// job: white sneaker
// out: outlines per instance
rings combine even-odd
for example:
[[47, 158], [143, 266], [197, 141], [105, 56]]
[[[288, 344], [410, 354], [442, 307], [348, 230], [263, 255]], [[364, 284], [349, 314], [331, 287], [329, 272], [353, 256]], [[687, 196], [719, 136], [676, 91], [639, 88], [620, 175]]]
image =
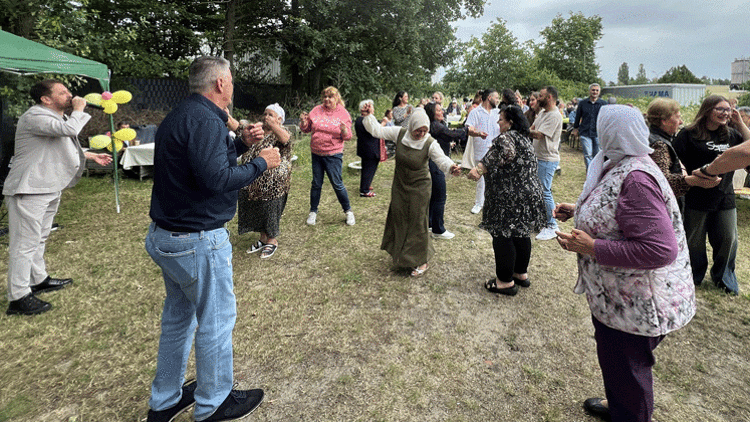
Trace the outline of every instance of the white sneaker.
[[306, 221], [306, 224], [311, 225], [315, 225], [316, 223], [316, 219], [317, 213], [315, 212], [310, 212], [308, 217]]
[[473, 214], [477, 214], [482, 210], [482, 206], [480, 205], [473, 205], [475, 206], [471, 209], [471, 213]]
[[557, 236], [555, 232], [557, 228], [552, 228], [546, 227], [536, 236], [536, 240], [550, 240], [556, 238]]
[[441, 234], [431, 233], [431, 237], [435, 239], [442, 239], [447, 240], [451, 239], [456, 236], [455, 235], [455, 234], [447, 230]]
[[352, 211], [350, 210], [346, 212], [346, 224], [350, 226], [356, 225], [355, 224], [355, 217]]

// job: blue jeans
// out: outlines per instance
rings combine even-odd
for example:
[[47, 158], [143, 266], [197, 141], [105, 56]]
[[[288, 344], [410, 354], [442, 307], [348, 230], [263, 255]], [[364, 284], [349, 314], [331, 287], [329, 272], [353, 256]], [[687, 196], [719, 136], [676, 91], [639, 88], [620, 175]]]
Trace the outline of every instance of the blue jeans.
[[444, 212], [447, 196], [445, 175], [432, 160], [429, 160], [429, 167], [432, 180], [432, 185], [429, 209], [429, 220], [432, 233], [441, 234], [445, 232], [446, 230], [444, 226]]
[[587, 170], [588, 170], [589, 165], [593, 158], [599, 151], [599, 145], [597, 137], [590, 137], [580, 136], [580, 141], [583, 152], [585, 165]]
[[551, 228], [556, 228], [558, 227], [556, 219], [553, 216], [553, 211], [555, 207], [555, 203], [552, 195], [551, 188], [554, 174], [558, 166], [559, 162], [553, 162], [549, 161], [537, 160], [538, 166], [538, 174], [542, 187], [543, 198], [547, 209], [547, 223], [546, 227]]
[[187, 233], [166, 231], [151, 223], [146, 240], [146, 250], [155, 262], [162, 270], [166, 292], [163, 311], [156, 374], [151, 390], [150, 408], [156, 411], [168, 409], [178, 403], [194, 335], [197, 382], [194, 417], [198, 421], [209, 417], [228, 396], [233, 384], [233, 358], [232, 333], [236, 318], [236, 306], [232, 277], [232, 248], [227, 230], [223, 228], [207, 231]]
[[706, 236], [713, 249], [713, 264], [710, 271], [710, 277], [716, 285], [736, 294], [740, 291], [735, 273], [735, 264], [738, 242], [736, 209], [732, 209], [707, 212], [686, 208], [684, 214], [684, 224], [692, 269], [694, 284], [701, 285], [708, 266], [706, 251]]
[[336, 154], [329, 156], [321, 156], [311, 153], [312, 165], [312, 181], [310, 193], [310, 212], [317, 212], [320, 200], [324, 174], [327, 174], [330, 182], [342, 207], [344, 212], [349, 211], [351, 208], [347, 192], [342, 179], [342, 153]]

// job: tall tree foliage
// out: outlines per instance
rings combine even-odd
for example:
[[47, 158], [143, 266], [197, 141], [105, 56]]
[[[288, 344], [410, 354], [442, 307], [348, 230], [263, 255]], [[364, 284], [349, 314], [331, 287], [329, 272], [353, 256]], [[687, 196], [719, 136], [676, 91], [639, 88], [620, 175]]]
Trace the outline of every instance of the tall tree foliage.
[[618, 73], [618, 85], [628, 85], [630, 81], [629, 71], [629, 67], [627, 63], [628, 62], [623, 62], [619, 68]]
[[544, 41], [538, 48], [537, 55], [541, 66], [553, 72], [561, 79], [584, 83], [599, 81], [599, 66], [595, 60], [595, 54], [596, 42], [602, 38], [602, 18], [597, 15], [586, 17], [580, 12], [571, 14], [566, 20], [559, 14], [553, 19], [551, 25], [540, 31]]
[[647, 84], [650, 82], [646, 74], [645, 66], [643, 64], [639, 64], [639, 69], [637, 73], [635, 78], [633, 79], [632, 84], [640, 85]]
[[687, 67], [686, 65], [680, 65], [682, 66], [673, 67], [668, 70], [663, 76], [658, 79], [658, 83], [679, 83], [700, 84], [704, 82], [695, 76]]
[[429, 81], [429, 77], [439, 66], [452, 61], [456, 54], [454, 47], [455, 39], [450, 23], [465, 16], [463, 11], [472, 16], [480, 16], [483, 10], [484, 0], [461, 0], [451, 3], [438, 0], [382, 0], [378, 2], [366, 2], [359, 0], [291, 0], [276, 34], [272, 38], [281, 45], [283, 63], [287, 63], [293, 88], [316, 95], [325, 84], [336, 84], [346, 92], [355, 93], [402, 89]]
[[474, 37], [463, 46], [463, 53], [457, 64], [447, 70], [443, 81], [452, 95], [464, 95], [473, 93], [480, 89], [492, 88], [500, 90], [504, 88], [518, 89], [525, 94], [547, 85], [557, 86], [561, 98], [586, 95], [588, 83], [561, 79], [558, 75], [546, 67], [537, 54], [537, 49], [533, 42], [520, 43], [507, 27], [505, 21], [499, 19], [478, 39]]

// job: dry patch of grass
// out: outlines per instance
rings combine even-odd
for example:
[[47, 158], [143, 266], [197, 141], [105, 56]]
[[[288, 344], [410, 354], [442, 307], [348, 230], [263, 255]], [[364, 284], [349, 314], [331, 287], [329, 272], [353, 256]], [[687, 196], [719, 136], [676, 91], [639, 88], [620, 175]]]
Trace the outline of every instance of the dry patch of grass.
[[[532, 286], [513, 298], [488, 295], [480, 285], [495, 271], [490, 236], [477, 228], [480, 217], [469, 213], [474, 197], [474, 183], [465, 178], [449, 178], [446, 226], [457, 235], [452, 241], [435, 241], [437, 253], [428, 272], [417, 280], [391, 270], [391, 258], [379, 248], [390, 195], [393, 161], [382, 163], [373, 183], [377, 198], [358, 198], [359, 175], [345, 170], [344, 177], [358, 224], [349, 228], [329, 184], [325, 184], [317, 226], [305, 226], [309, 200], [310, 167], [308, 142], [304, 139], [297, 146], [298, 161], [276, 255], [267, 261], [245, 253], [257, 236], [232, 234], [238, 317], [234, 332], [235, 376], [241, 387], [264, 387], [268, 401], [247, 420], [298, 421], [595, 421], [581, 410], [582, 399], [603, 394], [586, 298], [571, 293], [577, 272], [574, 256], [562, 252], [554, 241], [534, 242], [530, 271]], [[65, 192], [57, 221], [65, 227], [51, 235], [46, 258], [52, 275], [75, 277], [74, 286], [43, 296], [56, 307], [46, 314], [29, 318], [0, 316], [0, 421], [144, 421], [158, 343], [160, 315], [164, 292], [159, 272], [142, 247], [147, 226], [151, 181], [124, 180], [121, 188], [122, 214], [115, 214], [111, 181], [105, 176], [85, 179], [75, 189]], [[661, 422], [750, 420], [750, 319], [747, 312], [749, 296], [727, 297], [709, 285], [698, 289], [699, 313], [689, 326], [669, 336], [656, 351], [655, 383], [656, 399], [655, 419]], [[554, 178], [553, 191], [557, 202], [574, 202], [584, 181], [582, 154], [562, 146], [562, 174]], [[740, 249], [738, 275], [743, 293], [750, 291], [750, 240], [750, 203], [739, 202]], [[7, 267], [7, 237], [0, 239], [0, 270]], [[346, 146], [345, 162], [355, 161], [353, 141]]]

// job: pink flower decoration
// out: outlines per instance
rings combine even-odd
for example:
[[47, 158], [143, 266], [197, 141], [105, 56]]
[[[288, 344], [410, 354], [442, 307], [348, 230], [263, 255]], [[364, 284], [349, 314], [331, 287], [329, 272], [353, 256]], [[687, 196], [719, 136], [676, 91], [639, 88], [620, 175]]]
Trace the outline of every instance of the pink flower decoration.
[[112, 93], [108, 91], [106, 91], [102, 93], [102, 99], [105, 100], [110, 100], [112, 97]]

